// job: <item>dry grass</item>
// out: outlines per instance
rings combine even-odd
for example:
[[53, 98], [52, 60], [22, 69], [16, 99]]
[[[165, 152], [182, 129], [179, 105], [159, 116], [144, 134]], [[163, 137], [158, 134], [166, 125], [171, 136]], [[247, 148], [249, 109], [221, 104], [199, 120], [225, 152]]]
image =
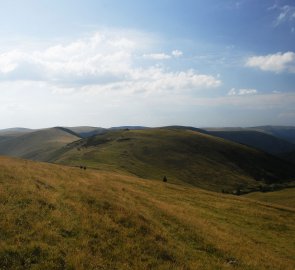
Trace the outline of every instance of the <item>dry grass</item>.
[[272, 269], [293, 270], [295, 265], [295, 209], [263, 203], [229, 195], [218, 194], [180, 185], [136, 178], [131, 176], [107, 172], [87, 170], [6, 158], [0, 158], [0, 269]]
[[264, 192], [266, 193], [260, 192], [256, 192], [245, 195], [245, 197], [253, 199], [270, 203], [275, 204], [283, 205], [289, 207], [295, 208], [295, 188], [287, 188], [287, 189], [271, 192]]

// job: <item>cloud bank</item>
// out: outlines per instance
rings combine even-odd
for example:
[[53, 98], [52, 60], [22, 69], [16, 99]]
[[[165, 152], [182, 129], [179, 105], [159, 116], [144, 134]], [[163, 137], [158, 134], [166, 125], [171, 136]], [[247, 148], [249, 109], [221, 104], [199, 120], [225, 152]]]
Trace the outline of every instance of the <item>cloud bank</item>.
[[255, 56], [248, 58], [246, 62], [246, 66], [258, 68], [264, 71], [271, 71], [277, 73], [286, 72], [295, 73], [295, 53], [293, 52], [287, 52], [283, 53], [279, 52], [278, 53], [266, 55], [267, 56]]
[[118, 31], [107, 31], [96, 33], [88, 37], [84, 38], [65, 44], [57, 44], [44, 49], [26, 50], [13, 50], [0, 53], [0, 81], [39, 81], [58, 86], [76, 88], [87, 90], [108, 91], [112, 90], [129, 92], [136, 92], [191, 91], [217, 87], [221, 85], [221, 80], [209, 74], [202, 74], [192, 69], [182, 70], [174, 70], [170, 69], [169, 65], [159, 67], [154, 63], [145, 63], [145, 59], [162, 60], [179, 57], [183, 54], [180, 50], [175, 50], [168, 54], [164, 53], [145, 54], [144, 50], [151, 50], [145, 45], [154, 42], [147, 37], [142, 38], [143, 34]]

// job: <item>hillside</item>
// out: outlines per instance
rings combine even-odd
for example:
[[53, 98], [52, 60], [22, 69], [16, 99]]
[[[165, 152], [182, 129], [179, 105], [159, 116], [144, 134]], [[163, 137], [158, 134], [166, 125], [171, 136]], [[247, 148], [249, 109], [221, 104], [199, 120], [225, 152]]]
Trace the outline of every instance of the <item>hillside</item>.
[[101, 134], [105, 132], [106, 130], [106, 129], [98, 127], [84, 126], [80, 126], [76, 127], [67, 127], [65, 128], [74, 132], [79, 136], [83, 138], [85, 138], [97, 135], [97, 134]]
[[295, 127], [291, 126], [260, 126], [256, 127], [252, 127], [251, 129], [266, 133], [277, 137], [288, 141], [294, 144], [295, 144]]
[[295, 179], [295, 169], [292, 164], [251, 148], [202, 133], [190, 130], [162, 128], [162, 129], [130, 130], [112, 131], [90, 138], [71, 143], [56, 155], [52, 160], [58, 163], [76, 166], [85, 165], [91, 168], [125, 171], [143, 178], [152, 178], [160, 180], [165, 176], [174, 183], [184, 183], [211, 190], [232, 192], [238, 189], [244, 192], [257, 189], [263, 184], [279, 183]]
[[21, 128], [9, 128], [7, 129], [1, 129], [0, 132], [0, 136], [4, 136], [8, 135], [6, 136], [13, 135], [11, 136], [18, 135], [19, 135], [32, 132], [34, 131], [33, 129]]
[[208, 131], [211, 135], [220, 137], [229, 140], [239, 143], [247, 145], [274, 155], [279, 155], [283, 153], [292, 152], [290, 151], [295, 151], [295, 144], [289, 142], [280, 138], [271, 135], [266, 133], [253, 130], [227, 130], [221, 131]]
[[295, 188], [290, 188], [286, 189], [272, 192], [255, 192], [244, 195], [245, 197], [257, 200], [274, 204], [284, 205], [285, 206], [295, 208]]
[[58, 128], [54, 128], [44, 129], [28, 133], [18, 136], [12, 136], [7, 139], [2, 141], [0, 139], [0, 154], [5, 155], [25, 158], [35, 160], [45, 161], [49, 160], [52, 154], [57, 150], [69, 143], [81, 139], [72, 133], [63, 128]]
[[282, 158], [290, 161], [294, 163], [295, 163], [295, 151], [291, 151], [293, 152], [282, 153], [281, 156]]
[[272, 269], [281, 270], [293, 270], [295, 263], [295, 209], [251, 200], [240, 197], [209, 192], [195, 188], [156, 181], [148, 181], [130, 176], [108, 172], [87, 170], [43, 163], [0, 157], [0, 209], [1, 213], [0, 226], [0, 269], [121, 269], [192, 269], [213, 270], [217, 269], [260, 270]]
[[2, 141], [6, 141], [8, 139], [19, 136], [26, 134], [27, 134], [34, 131], [35, 130], [23, 128], [7, 128], [9, 129], [4, 129], [0, 130], [0, 142]]

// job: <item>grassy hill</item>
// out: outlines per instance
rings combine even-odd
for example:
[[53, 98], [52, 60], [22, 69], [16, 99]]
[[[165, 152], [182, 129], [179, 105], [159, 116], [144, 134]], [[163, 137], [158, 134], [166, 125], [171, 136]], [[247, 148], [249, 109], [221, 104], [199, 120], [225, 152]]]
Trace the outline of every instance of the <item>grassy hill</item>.
[[92, 170], [84, 170], [57, 165], [0, 157], [0, 269], [123, 269], [192, 269], [213, 270], [217, 269], [258, 270], [270, 269], [283, 270], [293, 270], [295, 263], [295, 209], [252, 200], [245, 198], [210, 192], [187, 186], [142, 179], [122, 174]]
[[18, 136], [12, 136], [5, 140], [0, 141], [0, 154], [4, 155], [20, 157], [26, 158], [28, 159], [45, 161], [49, 160], [52, 154], [57, 150], [69, 143], [77, 140], [81, 138], [70, 131], [67, 131], [66, 129], [57, 127], [55, 128], [44, 129], [28, 133]]
[[295, 188], [290, 188], [286, 189], [272, 192], [255, 192], [244, 195], [245, 197], [257, 200], [275, 204], [286, 205], [284, 206], [295, 208]]
[[9, 129], [4, 129], [0, 130], [0, 142], [3, 141], [26, 134], [27, 134], [34, 131], [35, 130], [23, 128], [7, 128]]
[[247, 145], [264, 151], [271, 154], [276, 155], [293, 151], [295, 151], [295, 144], [294, 144], [282, 139], [266, 133], [253, 130], [225, 130], [223, 131], [209, 131], [209, 134], [239, 143]]
[[109, 131], [106, 133], [72, 143], [60, 151], [52, 160], [58, 163], [77, 166], [84, 165], [93, 168], [115, 171], [125, 171], [143, 178], [152, 178], [160, 180], [165, 176], [174, 183], [185, 183], [211, 190], [219, 191], [224, 190], [231, 191], [239, 189], [245, 192], [259, 187], [263, 183], [280, 183], [295, 178], [295, 168], [292, 164], [246, 146], [195, 131], [180, 129], [164, 128], [160, 129], [132, 130]]
[[17, 135], [21, 135], [27, 133], [33, 132], [34, 131], [33, 129], [21, 128], [7, 128], [9, 129], [4, 129], [0, 130], [0, 136], [4, 136], [9, 135], [7, 136], [11, 135], [12, 136]]

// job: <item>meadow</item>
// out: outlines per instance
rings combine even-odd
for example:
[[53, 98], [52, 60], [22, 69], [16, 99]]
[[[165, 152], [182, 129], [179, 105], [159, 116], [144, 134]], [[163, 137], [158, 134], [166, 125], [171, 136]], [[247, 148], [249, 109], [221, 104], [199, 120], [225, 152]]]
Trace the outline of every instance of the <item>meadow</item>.
[[1, 157], [0, 164], [0, 269], [222, 269], [260, 269], [293, 270], [295, 265], [295, 208], [258, 201], [242, 197], [212, 192], [180, 184], [140, 178], [126, 174], [107, 171], [75, 168], [58, 165]]

